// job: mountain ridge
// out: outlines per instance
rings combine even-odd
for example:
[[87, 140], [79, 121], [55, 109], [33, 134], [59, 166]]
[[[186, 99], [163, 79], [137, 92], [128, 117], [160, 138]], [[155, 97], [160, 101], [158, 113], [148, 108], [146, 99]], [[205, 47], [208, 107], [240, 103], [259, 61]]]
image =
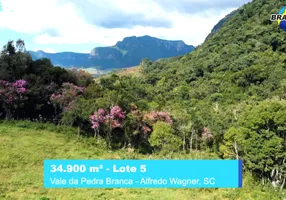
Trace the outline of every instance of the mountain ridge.
[[110, 69], [117, 69], [129, 67], [138, 65], [142, 59], [147, 58], [151, 60], [156, 60], [158, 59], [176, 56], [183, 55], [192, 51], [196, 48], [192, 45], [187, 45], [181, 40], [167, 40], [149, 36], [148, 35], [138, 36], [140, 37], [135, 36], [125, 37], [122, 41], [118, 41], [114, 46], [98, 47], [92, 49], [90, 53], [63, 52], [53, 53], [48, 53], [41, 50], [35, 51], [29, 51], [33, 59], [49, 58], [53, 64], [58, 66], [65, 67], [76, 67], [89, 68], [91, 67], [103, 70]]

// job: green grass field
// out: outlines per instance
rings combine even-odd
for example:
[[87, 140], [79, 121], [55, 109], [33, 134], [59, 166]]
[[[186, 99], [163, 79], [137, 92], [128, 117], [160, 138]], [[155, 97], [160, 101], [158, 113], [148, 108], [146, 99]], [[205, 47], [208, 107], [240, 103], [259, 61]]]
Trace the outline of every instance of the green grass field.
[[[159, 156], [145, 156], [125, 150], [111, 151], [105, 149], [97, 146], [93, 143], [92, 139], [80, 138], [75, 134], [69, 133], [73, 130], [66, 131], [62, 130], [60, 134], [56, 126], [49, 125], [47, 126], [25, 122], [18, 122], [16, 123], [0, 123], [0, 199], [21, 199], [25, 200], [34, 199], [40, 199], [44, 200], [51, 199], [61, 199], [65, 200], [72, 199], [94, 199], [98, 200], [109, 199], [125, 199], [156, 200], [160, 199], [167, 200], [207, 199], [205, 200], [235, 199], [248, 200], [253, 199], [266, 200], [273, 199], [271, 200], [279, 199], [279, 193], [267, 187], [264, 188], [256, 184], [249, 175], [244, 175], [243, 189], [45, 189], [43, 186], [43, 160], [48, 159], [145, 159], [163, 158]], [[195, 156], [200, 158], [208, 156], [198, 153], [195, 155], [180, 155], [181, 156], [172, 155], [173, 158], [178, 158], [191, 159]]]

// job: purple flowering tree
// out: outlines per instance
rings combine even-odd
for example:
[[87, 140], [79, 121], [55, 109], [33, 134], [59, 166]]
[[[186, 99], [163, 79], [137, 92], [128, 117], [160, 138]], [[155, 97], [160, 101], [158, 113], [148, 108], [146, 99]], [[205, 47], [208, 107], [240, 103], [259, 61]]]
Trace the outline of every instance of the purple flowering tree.
[[59, 108], [63, 111], [68, 111], [74, 108], [76, 100], [83, 94], [85, 88], [77, 86], [71, 83], [63, 83], [61, 89], [57, 92], [51, 95], [50, 98], [50, 102], [54, 105], [56, 116], [57, 114], [57, 108]]
[[92, 115], [90, 117], [91, 128], [94, 130], [94, 138], [97, 138], [98, 142], [100, 139], [100, 135], [104, 136], [110, 148], [113, 130], [117, 128], [122, 129], [124, 123], [128, 128], [124, 130], [127, 137], [128, 141], [125, 141], [124, 147], [127, 143], [139, 144], [145, 141], [147, 141], [153, 131], [152, 126], [158, 122], [164, 122], [167, 124], [172, 125], [173, 123], [169, 113], [160, 111], [155, 111], [148, 113], [144, 113], [138, 110], [136, 106], [132, 104], [131, 111], [127, 116], [125, 111], [123, 111], [118, 105], [111, 107], [109, 111], [104, 109], [99, 109]]
[[4, 110], [6, 115], [6, 119], [11, 119], [13, 115], [13, 113], [17, 108], [22, 106], [23, 102], [27, 99], [26, 93], [28, 92], [27, 87], [27, 82], [24, 80], [18, 80], [12, 83], [4, 80], [0, 80], [0, 104]]
[[90, 121], [92, 125], [91, 128], [94, 129], [95, 132], [94, 137], [96, 137], [98, 142], [99, 142], [100, 138], [99, 131], [100, 125], [104, 124], [105, 120], [107, 116], [107, 113], [105, 109], [100, 109], [92, 115], [90, 117]]
[[94, 129], [95, 133], [94, 137], [97, 137], [98, 142], [100, 139], [100, 137], [99, 132], [100, 128], [106, 128], [107, 130], [107, 135], [108, 143], [111, 136], [112, 130], [116, 128], [122, 128], [125, 117], [125, 113], [119, 106], [115, 106], [110, 109], [110, 112], [109, 112], [104, 109], [100, 109], [90, 116], [90, 121], [92, 125], [91, 127]]
[[54, 105], [59, 107], [62, 109], [66, 109], [69, 105], [72, 102], [79, 96], [83, 94], [84, 90], [84, 87], [80, 87], [75, 85], [71, 83], [63, 83], [62, 87], [58, 92], [51, 95], [50, 100]]

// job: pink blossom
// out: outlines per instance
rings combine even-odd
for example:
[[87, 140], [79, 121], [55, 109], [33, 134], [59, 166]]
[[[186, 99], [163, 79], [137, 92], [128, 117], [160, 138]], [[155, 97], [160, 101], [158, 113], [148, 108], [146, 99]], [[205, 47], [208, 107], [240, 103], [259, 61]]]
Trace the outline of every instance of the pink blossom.
[[71, 83], [64, 83], [63, 82], [62, 87], [57, 93], [51, 95], [50, 100], [54, 105], [54, 106], [58, 106], [65, 110], [69, 110], [74, 108], [75, 107], [74, 102], [77, 98], [83, 94], [84, 90], [84, 88], [83, 87], [79, 87]]
[[116, 118], [123, 119], [125, 118], [125, 114], [119, 106], [114, 106], [111, 110], [110, 115], [111, 113], [111, 118], [114, 119]]
[[20, 93], [24, 93], [27, 92], [27, 89], [25, 88], [19, 88], [16, 90]]
[[122, 126], [122, 124], [117, 120], [113, 120], [112, 123], [112, 128], [121, 128]]
[[119, 106], [115, 106], [111, 108], [110, 112], [108, 112], [104, 109], [100, 109], [92, 115], [90, 116], [90, 120], [93, 129], [98, 129], [101, 124], [103, 125], [104, 124], [108, 126], [110, 124], [112, 128], [121, 128], [122, 126], [123, 121], [121, 121], [125, 118], [125, 114]]
[[27, 82], [24, 80], [18, 80], [13, 83], [4, 80], [0, 80], [0, 103], [6, 112], [10, 112], [21, 104], [21, 102], [27, 99], [28, 98], [24, 95], [27, 93]]
[[98, 110], [98, 114], [102, 116], [104, 116], [106, 114], [106, 110], [101, 108], [101, 109]]
[[9, 82], [4, 80], [0, 80], [0, 85], [3, 85], [5, 87], [9, 86], [11, 84]]
[[93, 122], [92, 127], [93, 129], [97, 129], [99, 127], [99, 123], [97, 122]]
[[24, 80], [19, 80], [15, 81], [12, 85], [14, 87], [18, 88], [22, 88], [27, 86], [27, 82]]
[[151, 131], [151, 129], [147, 126], [143, 126], [142, 129], [144, 134], [150, 133]]
[[99, 127], [100, 123], [103, 123], [105, 121], [106, 117], [106, 111], [104, 109], [100, 109], [92, 115], [90, 117], [90, 122], [92, 123], [92, 127], [93, 129], [97, 129]]

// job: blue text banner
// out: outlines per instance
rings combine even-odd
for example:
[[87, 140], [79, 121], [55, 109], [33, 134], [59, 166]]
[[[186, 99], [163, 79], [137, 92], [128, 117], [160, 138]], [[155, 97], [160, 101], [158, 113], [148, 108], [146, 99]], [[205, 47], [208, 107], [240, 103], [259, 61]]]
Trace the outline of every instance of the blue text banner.
[[44, 187], [47, 188], [242, 188], [242, 162], [239, 160], [44, 160]]

